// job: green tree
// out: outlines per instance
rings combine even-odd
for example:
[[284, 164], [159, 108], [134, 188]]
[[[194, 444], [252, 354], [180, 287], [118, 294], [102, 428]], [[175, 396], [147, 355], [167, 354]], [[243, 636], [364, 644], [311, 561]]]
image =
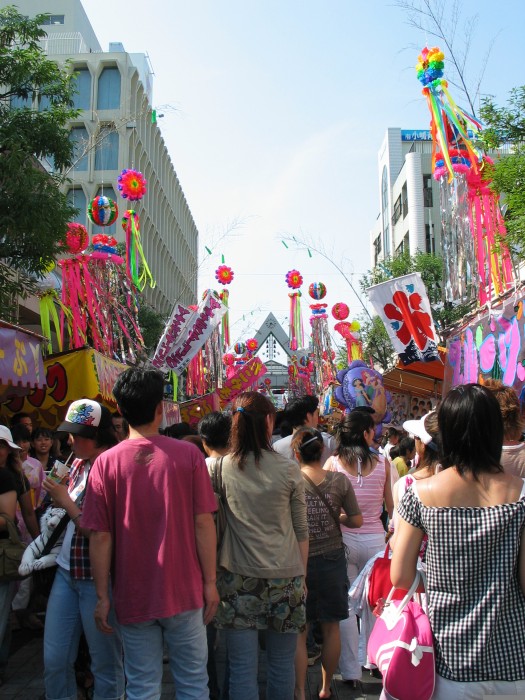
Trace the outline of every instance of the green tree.
[[512, 90], [506, 107], [497, 107], [490, 98], [485, 100], [481, 110], [481, 114], [485, 127], [482, 135], [485, 147], [491, 149], [506, 147], [510, 154], [496, 160], [491, 170], [492, 188], [503, 197], [507, 234], [506, 241], [515, 258], [525, 259], [525, 85]]
[[[368, 287], [414, 272], [419, 272], [427, 290], [437, 334], [442, 337], [446, 327], [452, 325], [463, 317], [470, 307], [466, 305], [454, 305], [442, 303], [442, 291], [443, 261], [441, 256], [418, 251], [413, 257], [407, 252], [387, 259], [364, 275], [359, 282], [362, 291], [366, 294]], [[373, 361], [385, 370], [391, 368], [395, 363], [397, 358], [384, 325], [378, 315], [372, 318], [361, 316], [359, 320], [361, 324], [361, 337], [363, 345], [363, 354], [366, 359], [372, 357]]]
[[[59, 188], [66, 181], [63, 173], [73, 161], [73, 147], [69, 137], [68, 121], [79, 113], [73, 107], [74, 82], [72, 74], [48, 59], [38, 42], [47, 35], [41, 26], [48, 14], [40, 14], [33, 18], [24, 17], [12, 5], [0, 10], [0, 258], [4, 262], [0, 269], [0, 301], [4, 313], [10, 300], [19, 296], [25, 297], [34, 292], [37, 278], [42, 276], [56, 257], [68, 223], [76, 212]], [[45, 159], [53, 164], [54, 173], [48, 173], [41, 163]], [[41, 110], [31, 108], [36, 100]]]

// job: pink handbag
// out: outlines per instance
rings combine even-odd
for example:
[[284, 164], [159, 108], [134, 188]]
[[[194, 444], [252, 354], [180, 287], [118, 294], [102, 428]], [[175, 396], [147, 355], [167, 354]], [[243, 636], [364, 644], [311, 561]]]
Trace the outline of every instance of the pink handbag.
[[413, 584], [402, 601], [393, 600], [394, 587], [390, 592], [381, 615], [377, 618], [368, 642], [368, 657], [378, 668], [383, 676], [383, 689], [387, 700], [430, 700], [434, 692], [435, 678], [435, 666], [433, 638], [429, 620], [421, 606], [411, 598], [417, 590], [421, 574], [418, 570]]

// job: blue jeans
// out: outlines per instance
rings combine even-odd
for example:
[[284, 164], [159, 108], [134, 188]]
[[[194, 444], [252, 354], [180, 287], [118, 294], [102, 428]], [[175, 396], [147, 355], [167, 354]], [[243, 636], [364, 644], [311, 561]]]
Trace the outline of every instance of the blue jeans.
[[72, 580], [68, 571], [58, 566], [47, 607], [44, 636], [44, 676], [47, 700], [77, 700], [77, 688], [74, 667], [81, 635], [84, 631], [91, 657], [91, 668], [94, 678], [94, 700], [118, 700], [124, 696], [124, 680], [121, 639], [114, 614], [109, 620], [115, 632], [111, 635], [105, 635], [96, 628], [94, 617], [94, 611], [97, 600], [93, 581]]
[[11, 610], [11, 604], [15, 591], [15, 582], [4, 582], [0, 584], [0, 675], [4, 672], [8, 661], [11, 637], [11, 632], [9, 623], [9, 619]]
[[207, 638], [202, 609], [183, 612], [168, 618], [154, 619], [146, 622], [120, 625], [124, 649], [124, 661], [127, 684], [126, 689], [126, 700], [158, 700], [161, 696], [163, 641], [167, 644], [170, 669], [174, 678], [177, 700], [208, 700], [209, 696], [207, 669]]
[[[225, 634], [230, 673], [229, 685], [230, 689], [229, 700], [259, 700], [258, 676], [258, 630], [244, 630], [224, 629], [221, 633]], [[295, 680], [294, 661], [297, 643], [297, 633], [280, 633], [273, 630], [266, 630], [267, 679], [266, 684], [266, 700], [293, 700]]]

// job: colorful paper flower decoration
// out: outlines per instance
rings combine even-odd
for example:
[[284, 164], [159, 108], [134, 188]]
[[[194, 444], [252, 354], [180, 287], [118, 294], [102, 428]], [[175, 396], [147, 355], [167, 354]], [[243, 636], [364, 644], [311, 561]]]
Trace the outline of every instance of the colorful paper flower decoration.
[[82, 224], [71, 222], [68, 225], [65, 240], [65, 246], [72, 255], [77, 254], [85, 250], [89, 243], [89, 235], [86, 228]]
[[293, 269], [293, 270], [288, 271], [285, 277], [285, 280], [288, 286], [293, 289], [299, 289], [303, 282], [303, 278], [301, 274], [298, 270]]
[[234, 278], [234, 274], [231, 268], [225, 265], [220, 265], [215, 272], [215, 276], [219, 283], [226, 285], [230, 284]]
[[335, 304], [332, 308], [332, 316], [337, 320], [342, 321], [349, 317], [350, 310], [347, 304], [341, 302]]
[[127, 210], [123, 215], [121, 219], [122, 228], [127, 231], [130, 224], [132, 220], [136, 228], [139, 229], [139, 224], [140, 220], [138, 214], [133, 210]]
[[272, 385], [272, 381], [271, 378], [265, 378], [264, 381], [264, 385], [266, 385], [266, 387], [270, 387]]
[[309, 293], [310, 297], [316, 300], [322, 299], [326, 296], [327, 290], [325, 284], [321, 282], [314, 282], [309, 285]]
[[92, 243], [95, 251], [111, 253], [116, 253], [116, 249], [117, 241], [113, 236], [109, 236], [105, 234], [98, 234], [92, 237]]
[[147, 192], [146, 183], [147, 182], [142, 173], [131, 169], [124, 169], [118, 177], [118, 188], [122, 197], [131, 201], [139, 201]]
[[239, 355], [241, 355], [246, 351], [246, 347], [245, 343], [239, 342], [235, 344], [233, 348], [235, 353]]
[[89, 217], [92, 222], [100, 226], [108, 226], [113, 224], [116, 220], [118, 216], [118, 207], [115, 201], [108, 197], [104, 196], [97, 196], [89, 204], [87, 212]]
[[440, 49], [436, 47], [429, 49], [425, 47], [418, 57], [418, 62], [416, 65], [417, 79], [425, 86], [437, 80], [439, 80], [443, 77], [444, 61], [444, 54]]
[[258, 348], [258, 342], [255, 338], [251, 338], [246, 341], [246, 349], [251, 352], [255, 352]]
[[227, 366], [231, 366], [235, 363], [235, 357], [232, 353], [228, 353], [223, 355], [223, 363]]

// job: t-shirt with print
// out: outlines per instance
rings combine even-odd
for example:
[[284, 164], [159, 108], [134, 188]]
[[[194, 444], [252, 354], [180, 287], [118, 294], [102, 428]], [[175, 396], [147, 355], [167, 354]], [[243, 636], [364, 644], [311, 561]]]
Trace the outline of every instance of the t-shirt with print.
[[[309, 535], [309, 556], [315, 556], [329, 552], [341, 547], [341, 530], [336, 525], [335, 520], [327, 506], [316, 492], [313, 486], [305, 478], [305, 489]], [[348, 515], [359, 515], [360, 511], [353, 488], [348, 479], [343, 474], [327, 471], [324, 480], [317, 487], [339, 517], [342, 509]]]
[[82, 521], [83, 527], [97, 531], [111, 532], [113, 544], [112, 578], [115, 610], [120, 624], [129, 624], [167, 617], [203, 607], [202, 573], [196, 550], [194, 519], [196, 515], [216, 511], [216, 503], [204, 457], [198, 448], [190, 443], [159, 435], [146, 438], [128, 439], [100, 455], [93, 464], [86, 492]]

